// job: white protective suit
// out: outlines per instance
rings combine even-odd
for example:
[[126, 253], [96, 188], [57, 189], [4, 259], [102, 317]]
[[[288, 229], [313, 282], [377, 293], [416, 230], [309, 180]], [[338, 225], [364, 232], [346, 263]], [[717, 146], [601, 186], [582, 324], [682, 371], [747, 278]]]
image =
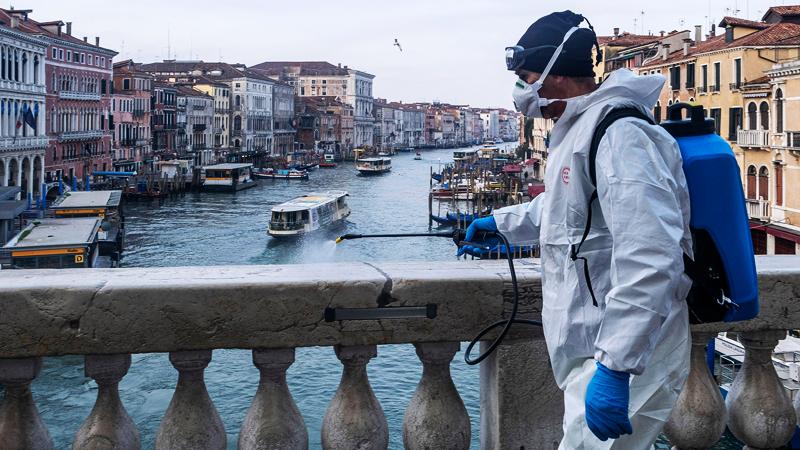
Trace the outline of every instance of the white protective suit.
[[[661, 75], [637, 76], [625, 69], [613, 72], [594, 92], [571, 100], [552, 131], [545, 180], [546, 191], [529, 203], [503, 208], [493, 212], [498, 228], [512, 243], [541, 245], [544, 331], [556, 381], [565, 394], [564, 438], [559, 449], [620, 449], [631, 450], [651, 448], [666, 421], [688, 374], [690, 346], [688, 314], [685, 299], [692, 281], [684, 274], [682, 253], [691, 254], [689, 198], [678, 145], [664, 129], [633, 118], [622, 118], [610, 126], [600, 142], [596, 158], [598, 200], [593, 203], [592, 229], [579, 254], [588, 259], [591, 281], [599, 306], [594, 307], [584, 277], [583, 260], [571, 261], [569, 245], [579, 243], [585, 227], [588, 200], [593, 190], [587, 161], [591, 139], [600, 120], [614, 107], [633, 105], [649, 115], [665, 82]], [[629, 413], [634, 434], [602, 442], [592, 434], [585, 423], [585, 392], [595, 370], [595, 359], [613, 370], [631, 373]]]

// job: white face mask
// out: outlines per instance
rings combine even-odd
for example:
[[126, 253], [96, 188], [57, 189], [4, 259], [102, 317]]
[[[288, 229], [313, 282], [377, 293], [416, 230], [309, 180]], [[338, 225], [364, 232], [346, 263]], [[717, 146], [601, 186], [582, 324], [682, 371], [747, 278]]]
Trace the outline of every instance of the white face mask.
[[580, 28], [573, 26], [565, 35], [561, 43], [556, 49], [541, 75], [539, 79], [532, 84], [529, 84], [522, 79], [518, 79], [515, 84], [512, 94], [516, 110], [521, 113], [530, 118], [543, 118], [541, 108], [558, 101], [564, 101], [564, 99], [551, 99], [541, 98], [538, 93], [542, 86], [544, 81], [563, 50], [563, 46], [572, 34]]

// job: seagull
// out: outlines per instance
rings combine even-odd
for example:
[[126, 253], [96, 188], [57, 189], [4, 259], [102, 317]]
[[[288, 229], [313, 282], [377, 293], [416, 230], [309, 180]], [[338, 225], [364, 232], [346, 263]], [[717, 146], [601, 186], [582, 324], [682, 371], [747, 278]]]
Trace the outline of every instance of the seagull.
[[403, 51], [401, 46], [397, 39], [397, 38], [394, 39], [394, 43], [393, 45], [397, 47], [401, 52]]

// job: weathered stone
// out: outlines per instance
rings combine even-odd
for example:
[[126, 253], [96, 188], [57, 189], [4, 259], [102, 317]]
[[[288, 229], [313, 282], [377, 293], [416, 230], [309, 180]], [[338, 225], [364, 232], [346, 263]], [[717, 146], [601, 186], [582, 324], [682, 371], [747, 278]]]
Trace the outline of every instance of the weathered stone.
[[[481, 425], [480, 430], [481, 450], [527, 449], [537, 449], [548, 450], [557, 449], [563, 435], [562, 420], [564, 410], [563, 393], [555, 383], [545, 342], [542, 338], [533, 340], [507, 341], [482, 363], [480, 369], [481, 385]], [[489, 343], [481, 343], [481, 352], [485, 351]]]
[[772, 449], [781, 447], [791, 439], [796, 426], [796, 416], [791, 402], [777, 375], [772, 360], [772, 353], [779, 340], [786, 336], [786, 331], [764, 331], [744, 333], [739, 338], [745, 348], [745, 358], [726, 398], [726, 402], [729, 418], [728, 426], [733, 434], [750, 449]]
[[169, 353], [170, 363], [180, 372], [175, 392], [158, 430], [155, 446], [155, 450], [224, 450], [226, 446], [226, 435], [222, 421], [208, 394], [204, 381], [204, 371], [211, 360], [212, 351], [181, 351]]
[[118, 385], [120, 381], [128, 372], [131, 362], [131, 354], [118, 354], [116, 355], [86, 355], [85, 360], [85, 374], [96, 381], [98, 385], [98, 393], [96, 402], [90, 414], [81, 426], [76, 435], [73, 445], [73, 450], [100, 450], [104, 449], [125, 450], [136, 450], [141, 448], [139, 433], [134, 423], [125, 409], [119, 396]]
[[0, 382], [5, 388], [5, 396], [0, 407], [0, 449], [7, 450], [48, 450], [53, 449], [53, 443], [48, 431], [41, 419], [32, 397], [30, 385], [41, 370], [41, 358], [25, 358], [23, 359], [0, 359]]
[[702, 333], [694, 332], [692, 336], [691, 363], [689, 376], [665, 427], [664, 432], [676, 450], [704, 450], [712, 447], [720, 438], [724, 432], [727, 420], [727, 414], [724, 401], [719, 391], [719, 387], [709, 371], [706, 356], [706, 347], [709, 341], [715, 337], [716, 333]]
[[339, 386], [326, 411], [321, 429], [322, 447], [326, 450], [383, 450], [388, 448], [388, 425], [383, 411], [369, 384], [366, 368], [369, 360], [377, 356], [377, 346], [336, 346], [334, 351], [344, 366]]
[[417, 354], [423, 365], [423, 374], [414, 394], [405, 412], [403, 427], [403, 437], [404, 447], [408, 450], [422, 450], [433, 449], [452, 450], [469, 449], [471, 434], [469, 417], [463, 402], [457, 391], [450, 374], [450, 363], [461, 345], [455, 341], [446, 343], [425, 343], [415, 344]]
[[304, 420], [292, 397], [286, 382], [286, 372], [295, 359], [295, 349], [266, 349], [253, 351], [253, 361], [260, 372], [260, 382], [256, 394], [244, 420], [239, 436], [238, 450], [299, 450], [308, 448], [308, 435]]

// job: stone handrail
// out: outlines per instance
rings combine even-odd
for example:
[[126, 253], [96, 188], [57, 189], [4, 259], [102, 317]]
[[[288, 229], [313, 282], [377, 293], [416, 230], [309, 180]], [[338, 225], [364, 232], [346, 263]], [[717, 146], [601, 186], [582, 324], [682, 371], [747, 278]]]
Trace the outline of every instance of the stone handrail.
[[[8, 448], [53, 448], [46, 428], [39, 418], [29, 387], [39, 370], [42, 356], [85, 354], [85, 373], [99, 384], [96, 407], [77, 432], [73, 449], [89, 449], [101, 442], [113, 442], [120, 448], [140, 448], [138, 431], [120, 401], [116, 385], [128, 371], [131, 353], [168, 352], [180, 379], [156, 437], [156, 449], [198, 448], [225, 449], [225, 429], [204, 385], [203, 372], [215, 348], [253, 349], [253, 360], [262, 378], [239, 435], [239, 449], [308, 448], [307, 431], [286, 384], [286, 371], [293, 362], [295, 347], [332, 345], [344, 367], [340, 384], [323, 419], [322, 442], [325, 449], [386, 449], [389, 427], [366, 376], [366, 365], [376, 354], [377, 344], [413, 343], [423, 364], [423, 376], [404, 417], [403, 435], [405, 448], [469, 448], [469, 418], [449, 374], [449, 364], [463, 341], [508, 312], [512, 296], [510, 280], [505, 262], [350, 263], [338, 264], [130, 269], [0, 270], [0, 382], [7, 390], [0, 412], [0, 441]], [[706, 448], [718, 439], [726, 422], [739, 439], [756, 448], [774, 448], [787, 441], [794, 429], [796, 413], [768, 359], [783, 330], [800, 328], [800, 257], [759, 257], [758, 261], [762, 303], [761, 317], [748, 322], [695, 327], [692, 372], [666, 433], [679, 448]], [[561, 393], [554, 384], [539, 329], [519, 326], [481, 369], [481, 449], [520, 448], [555, 448], [560, 437]], [[708, 339], [718, 331], [741, 331], [747, 356], [728, 397], [727, 411], [700, 355]], [[436, 304], [436, 317], [326, 322], [325, 308], [425, 307]], [[521, 317], [536, 318], [542, 308], [538, 260], [518, 260], [516, 265], [522, 296]], [[772, 397], [748, 395], [768, 391]]]

